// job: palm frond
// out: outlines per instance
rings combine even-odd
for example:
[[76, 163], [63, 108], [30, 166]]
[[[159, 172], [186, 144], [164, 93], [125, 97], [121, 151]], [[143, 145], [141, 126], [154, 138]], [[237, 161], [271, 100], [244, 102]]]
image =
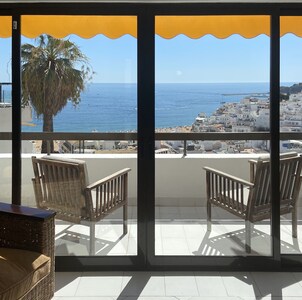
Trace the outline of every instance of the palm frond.
[[[21, 53], [22, 57], [22, 103], [31, 102], [38, 116], [47, 114], [53, 117], [64, 108], [69, 99], [76, 105], [80, 102], [80, 93], [84, 90], [86, 82], [91, 79], [92, 72], [86, 56], [82, 53], [77, 45], [69, 40], [57, 39], [47, 35], [42, 35], [36, 40], [37, 46], [26, 44], [22, 45]], [[80, 69], [75, 67], [80, 65]]]

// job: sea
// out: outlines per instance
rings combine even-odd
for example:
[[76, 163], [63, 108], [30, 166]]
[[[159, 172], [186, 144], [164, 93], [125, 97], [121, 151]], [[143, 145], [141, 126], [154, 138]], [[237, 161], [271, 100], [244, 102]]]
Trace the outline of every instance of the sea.
[[[114, 132], [137, 131], [137, 84], [112, 83], [90, 83], [81, 95], [81, 101], [76, 107], [69, 101], [63, 110], [54, 117], [54, 131], [59, 132]], [[192, 125], [198, 114], [202, 112], [209, 116], [224, 103], [229, 102], [238, 102], [246, 96], [265, 93], [269, 92], [269, 83], [180, 83], [157, 83], [155, 93], [155, 128], [163, 128]], [[32, 122], [21, 127], [24, 132], [41, 132], [43, 120], [33, 112], [33, 117]], [[289, 86], [293, 83], [284, 83], [283, 85]]]

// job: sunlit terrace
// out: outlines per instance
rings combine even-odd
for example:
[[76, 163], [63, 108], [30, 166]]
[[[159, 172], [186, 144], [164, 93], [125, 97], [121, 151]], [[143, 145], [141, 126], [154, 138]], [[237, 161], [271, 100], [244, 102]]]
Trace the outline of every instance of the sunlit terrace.
[[[271, 226], [270, 219], [256, 222], [252, 232], [251, 246], [252, 250], [250, 254], [245, 252], [245, 225], [243, 220], [218, 207], [212, 209], [212, 215], [213, 223], [211, 232], [207, 231], [206, 180], [204, 166], [215, 168], [249, 181], [250, 171], [248, 161], [259, 156], [255, 154], [187, 154], [184, 158], [183, 154], [157, 154], [155, 161], [155, 250], [155, 255], [183, 255], [190, 256], [207, 255], [230, 256], [243, 255], [271, 255]], [[128, 184], [128, 233], [123, 235], [122, 216], [122, 207], [110, 214], [96, 224], [95, 235], [95, 255], [137, 255], [137, 154], [50, 154], [54, 157], [59, 156], [84, 160], [87, 165], [90, 183], [123, 168], [131, 168]], [[89, 227], [87, 223], [76, 224], [56, 219], [56, 255], [89, 255], [89, 244], [90, 238]], [[302, 227], [301, 222], [302, 216], [298, 211], [298, 238], [293, 238], [291, 232], [291, 214], [281, 215], [281, 253], [301, 253], [302, 241]], [[31, 158], [33, 154], [22, 154], [22, 201], [24, 205], [36, 206], [32, 182], [33, 172]], [[11, 184], [10, 179], [11, 159], [9, 155], [2, 154], [0, 161], [2, 171], [0, 180], [2, 199], [10, 203]], [[301, 208], [301, 196], [299, 196], [297, 207]]]

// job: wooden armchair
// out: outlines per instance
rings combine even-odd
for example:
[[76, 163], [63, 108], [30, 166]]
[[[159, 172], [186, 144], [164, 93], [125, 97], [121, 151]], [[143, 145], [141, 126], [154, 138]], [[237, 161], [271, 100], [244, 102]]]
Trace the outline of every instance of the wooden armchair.
[[59, 219], [75, 223], [80, 223], [83, 221], [89, 221], [90, 229], [90, 255], [95, 254], [95, 223], [99, 221], [118, 208], [123, 207], [123, 235], [127, 234], [127, 223], [128, 185], [128, 174], [130, 169], [126, 168], [89, 185], [87, 170], [85, 161], [51, 156], [46, 156], [41, 158], [32, 157], [33, 168], [34, 172], [33, 184], [37, 206], [42, 209], [48, 209], [56, 211], [58, 220]]
[[[224, 209], [233, 214], [245, 220], [246, 252], [250, 253], [251, 249], [251, 225], [255, 222], [271, 218], [271, 203], [272, 201], [270, 191], [270, 162], [269, 158], [259, 159], [256, 161], [251, 161], [250, 167], [252, 177], [250, 182], [242, 179], [208, 167], [204, 167], [206, 174], [207, 208], [207, 229], [211, 232], [211, 204]], [[292, 236], [297, 238], [297, 201], [299, 194], [301, 182], [300, 178], [302, 163], [302, 156], [292, 153], [289, 155], [280, 156], [280, 215], [290, 213], [292, 213]]]

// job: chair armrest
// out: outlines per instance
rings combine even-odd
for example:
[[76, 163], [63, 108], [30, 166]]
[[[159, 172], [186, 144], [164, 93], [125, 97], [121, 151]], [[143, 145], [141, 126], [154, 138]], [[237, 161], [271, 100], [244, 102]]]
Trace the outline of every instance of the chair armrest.
[[244, 185], [248, 187], [252, 187], [255, 185], [251, 182], [247, 181], [240, 178], [224, 172], [218, 170], [213, 168], [207, 167], [203, 167], [204, 170], [206, 170], [206, 172], [211, 173], [218, 175], [223, 178], [228, 179], [234, 182], [236, 182], [240, 184]]
[[87, 215], [89, 219], [97, 221], [105, 215], [123, 205], [127, 205], [128, 197], [128, 174], [131, 170], [130, 168], [126, 168], [93, 183], [89, 185], [85, 188], [86, 210]]
[[254, 164], [258, 162], [259, 161], [255, 159], [251, 159], [247, 161], [250, 163], [253, 163]]
[[54, 221], [55, 213], [51, 211], [41, 210], [39, 209], [21, 206], [4, 203], [0, 203], [0, 247], [11, 248], [15, 248], [39, 252], [48, 256], [54, 259], [54, 238], [55, 234], [54, 225]]
[[206, 183], [207, 199], [208, 203], [213, 203], [222, 207], [223, 207], [229, 211], [233, 212], [237, 215], [240, 216], [244, 215], [246, 208], [247, 203], [246, 190], [252, 189], [254, 186], [254, 184], [245, 180], [217, 170], [212, 168], [204, 167], [206, 171]]
[[130, 172], [132, 170], [129, 168], [125, 168], [106, 177], [93, 183], [88, 185], [86, 188], [86, 190], [91, 190], [96, 188], [109, 182]]

